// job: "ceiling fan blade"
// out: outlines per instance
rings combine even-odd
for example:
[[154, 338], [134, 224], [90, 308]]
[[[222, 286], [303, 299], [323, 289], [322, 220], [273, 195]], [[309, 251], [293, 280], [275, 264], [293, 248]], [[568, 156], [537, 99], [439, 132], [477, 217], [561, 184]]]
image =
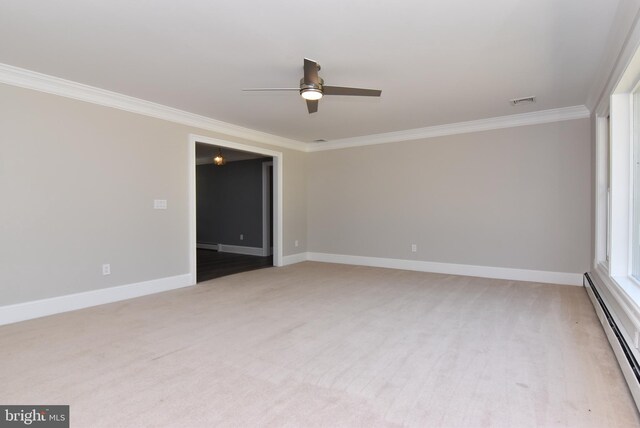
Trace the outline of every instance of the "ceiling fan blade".
[[314, 113], [318, 111], [318, 101], [316, 100], [306, 100], [306, 102], [309, 114], [310, 114]]
[[322, 89], [324, 95], [333, 95], [356, 96], [374, 96], [378, 97], [381, 96], [381, 90], [371, 89], [344, 87], [330, 86], [324, 85]]
[[315, 61], [311, 60], [307, 58], [304, 58], [304, 84], [319, 84], [320, 82], [318, 72], [320, 68], [319, 64]]
[[299, 88], [244, 88], [246, 89], [242, 89], [242, 91], [298, 91], [301, 89]]

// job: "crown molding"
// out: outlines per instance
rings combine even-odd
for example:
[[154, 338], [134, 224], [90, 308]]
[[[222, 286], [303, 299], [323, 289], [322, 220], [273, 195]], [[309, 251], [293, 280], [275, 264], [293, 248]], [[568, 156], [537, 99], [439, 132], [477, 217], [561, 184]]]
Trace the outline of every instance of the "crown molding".
[[338, 149], [424, 139], [459, 134], [538, 124], [586, 118], [590, 117], [590, 112], [584, 105], [512, 115], [448, 124], [373, 135], [333, 140], [323, 143], [308, 143], [313, 145], [307, 149], [310, 152]]
[[295, 150], [306, 151], [306, 143], [301, 142], [235, 125], [159, 104], [110, 91], [75, 82], [20, 68], [5, 64], [0, 64], [0, 83], [26, 88], [127, 111], [176, 123], [194, 127], [252, 141]]
[[498, 117], [414, 129], [333, 140], [323, 143], [308, 143], [282, 137], [231, 124], [163, 105], [83, 84], [0, 63], [0, 83], [26, 88], [114, 108], [239, 138], [270, 145], [305, 152], [311, 152], [399, 142], [528, 125], [538, 124], [590, 117], [590, 111], [583, 105]]

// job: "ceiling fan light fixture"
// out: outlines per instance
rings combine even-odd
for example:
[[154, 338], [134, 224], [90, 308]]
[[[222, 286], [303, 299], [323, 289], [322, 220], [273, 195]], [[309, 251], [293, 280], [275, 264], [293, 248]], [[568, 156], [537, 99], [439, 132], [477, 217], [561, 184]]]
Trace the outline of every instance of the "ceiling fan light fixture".
[[306, 102], [306, 106], [309, 114], [318, 112], [318, 102], [324, 95], [357, 96], [381, 97], [381, 90], [349, 87], [331, 86], [324, 86], [324, 80], [317, 74], [321, 67], [316, 61], [304, 58], [303, 70], [304, 72], [303, 76], [300, 80], [299, 88], [260, 88], [242, 89], [245, 91], [294, 91], [299, 90], [299, 93]]
[[306, 100], [314, 101], [322, 98], [323, 94], [321, 90], [317, 88], [304, 88], [300, 90], [300, 92], [301, 96]]

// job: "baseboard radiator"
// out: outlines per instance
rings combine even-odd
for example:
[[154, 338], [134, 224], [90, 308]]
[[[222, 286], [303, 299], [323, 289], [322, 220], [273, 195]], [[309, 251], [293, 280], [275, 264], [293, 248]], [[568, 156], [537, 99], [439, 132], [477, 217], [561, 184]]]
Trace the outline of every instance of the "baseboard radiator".
[[595, 308], [607, 336], [617, 358], [630, 390], [639, 409], [640, 409], [640, 366], [625, 338], [597, 288], [589, 273], [585, 273], [583, 279], [583, 285], [590, 291], [589, 295]]

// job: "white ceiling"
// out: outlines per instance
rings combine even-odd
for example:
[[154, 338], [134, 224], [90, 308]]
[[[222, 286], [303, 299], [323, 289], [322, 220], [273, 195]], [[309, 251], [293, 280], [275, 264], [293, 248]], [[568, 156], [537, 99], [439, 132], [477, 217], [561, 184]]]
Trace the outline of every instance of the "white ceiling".
[[[0, 2], [0, 62], [140, 98], [279, 136], [306, 142], [318, 139], [332, 140], [584, 104], [595, 81], [619, 0], [403, 0], [346, 0], [207, 1], [203, 0], [107, 1], [58, 0], [54, 2], [4, 0]], [[315, 59], [323, 66], [320, 74], [328, 85], [382, 88], [381, 99], [331, 96], [321, 99], [318, 113], [309, 115], [298, 93], [247, 93], [240, 90], [247, 87], [296, 87], [302, 75], [303, 56]], [[509, 106], [508, 99], [536, 95], [538, 103], [519, 107]]]

